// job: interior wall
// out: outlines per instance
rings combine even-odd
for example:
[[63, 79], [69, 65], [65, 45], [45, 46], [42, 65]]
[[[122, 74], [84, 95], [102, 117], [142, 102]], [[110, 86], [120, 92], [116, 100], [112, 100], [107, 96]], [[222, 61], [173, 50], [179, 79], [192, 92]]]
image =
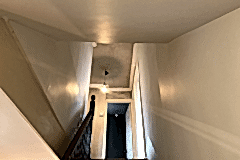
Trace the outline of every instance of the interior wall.
[[87, 115], [89, 108], [87, 108], [88, 104], [89, 87], [90, 83], [91, 69], [92, 65], [93, 47], [91, 42], [76, 42], [72, 41], [74, 42], [69, 42], [69, 45], [71, 53], [73, 60], [73, 65], [75, 69], [76, 73], [76, 76], [79, 88], [79, 93], [77, 96], [77, 101], [78, 105], [80, 108], [84, 113], [84, 117]]
[[29, 62], [26, 58], [25, 54], [17, 40], [16, 36], [12, 32], [5, 21], [2, 18], [0, 21], [0, 46], [1, 44], [0, 57], [1, 62], [0, 65], [0, 74], [2, 78], [0, 78], [0, 86], [7, 94], [33, 126], [39, 133], [43, 138], [57, 154], [62, 155], [65, 151], [62, 147], [65, 134], [64, 130], [61, 126], [56, 116], [51, 107], [50, 103], [47, 98], [43, 91], [39, 81], [34, 73], [32, 68]]
[[166, 159], [191, 160], [214, 159], [219, 160], [223, 159], [236, 160], [240, 158], [240, 128], [239, 109], [240, 101], [239, 97], [240, 93], [240, 78], [239, 74], [240, 64], [240, 8], [180, 37], [167, 44], [156, 44], [158, 71], [159, 69], [159, 85], [160, 89], [162, 106], [158, 108], [153, 108], [153, 120], [154, 124], [153, 131], [160, 133], [156, 137], [156, 147], [160, 151], [158, 155], [158, 159]]
[[158, 70], [157, 68], [156, 55], [156, 44], [152, 44], [150, 43], [146, 44], [142, 43], [136, 43], [135, 45], [134, 43], [133, 53], [135, 58], [135, 62], [139, 62], [139, 69], [140, 79], [139, 78], [140, 83], [141, 97], [143, 111], [144, 123], [145, 136], [146, 144], [146, 148], [147, 158], [149, 159], [153, 159], [155, 154], [155, 151], [156, 147], [153, 147], [155, 143], [154, 140], [158, 133], [157, 132], [153, 132], [153, 123], [152, 119], [154, 115], [152, 113], [153, 108], [156, 108], [161, 107], [160, 98], [160, 93], [158, 85], [158, 75], [156, 74]]
[[[89, 97], [92, 97], [90, 96], [95, 95], [96, 99], [95, 100], [95, 108], [93, 122], [92, 128], [91, 147], [91, 158], [94, 159], [105, 159], [106, 149], [106, 138], [107, 120], [107, 108], [106, 93], [104, 93], [99, 89], [93, 89], [93, 88], [89, 90]], [[92, 98], [89, 98], [89, 102], [88, 104], [90, 107], [90, 99]]]
[[[0, 127], [1, 125], [0, 132], [0, 147], [1, 145], [0, 158], [2, 160], [10, 160], [27, 159], [31, 159], [40, 160], [45, 159], [60, 160], [54, 153], [51, 149], [37, 132], [31, 125], [18, 109], [15, 105], [4, 92], [0, 88]], [[32, 151], [34, 147], [34, 152]]]
[[72, 134], [74, 127], [78, 126], [72, 122], [80, 119], [80, 106], [77, 99], [77, 95], [79, 95], [79, 88], [77, 79], [69, 46], [68, 42], [59, 42], [51, 38], [31, 29], [16, 23], [12, 21], [10, 21], [11, 26], [13, 27], [14, 31], [30, 62], [40, 82], [43, 89], [49, 100], [54, 111], [62, 126], [69, 136]]
[[136, 125], [136, 141], [135, 139], [137, 146], [137, 153], [136, 158], [141, 159], [142, 159], [146, 158], [145, 149], [145, 142], [144, 138], [145, 138], [144, 134], [143, 123], [142, 106], [142, 101], [140, 91], [139, 74], [138, 64], [137, 66], [136, 64], [134, 79], [133, 87], [133, 91], [134, 109], [133, 109], [135, 113]]
[[131, 99], [132, 98], [131, 91], [117, 91], [113, 92], [115, 91], [108, 93], [106, 95], [107, 100], [108, 99]]
[[133, 152], [132, 139], [133, 141], [132, 135], [133, 137], [132, 133], [132, 129], [131, 122], [132, 124], [131, 117], [131, 104], [130, 104], [126, 112], [126, 143], [127, 153], [127, 157], [128, 159], [132, 159], [133, 157]]

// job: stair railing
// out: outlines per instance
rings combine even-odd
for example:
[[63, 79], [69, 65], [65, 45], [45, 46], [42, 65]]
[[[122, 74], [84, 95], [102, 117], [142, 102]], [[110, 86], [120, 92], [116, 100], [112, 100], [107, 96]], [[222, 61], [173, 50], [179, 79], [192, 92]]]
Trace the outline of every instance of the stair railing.
[[60, 159], [63, 160], [67, 160], [82, 159], [86, 159], [86, 160], [90, 159], [90, 148], [92, 129], [92, 123], [94, 114], [95, 104], [95, 95], [92, 95], [91, 98], [90, 106], [90, 110], [79, 128], [78, 129], [73, 139], [69, 145], [62, 158]]

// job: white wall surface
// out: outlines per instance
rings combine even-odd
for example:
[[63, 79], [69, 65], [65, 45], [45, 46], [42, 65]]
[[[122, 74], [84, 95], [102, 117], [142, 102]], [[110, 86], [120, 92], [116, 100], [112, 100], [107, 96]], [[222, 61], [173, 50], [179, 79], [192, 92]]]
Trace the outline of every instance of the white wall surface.
[[89, 104], [90, 106], [91, 95], [95, 95], [96, 96], [95, 103], [95, 108], [93, 122], [92, 128], [91, 147], [91, 158], [94, 159], [105, 159], [106, 147], [106, 138], [107, 120], [107, 108], [106, 93], [103, 93], [101, 90], [97, 89], [90, 89], [89, 96]]
[[156, 148], [153, 148], [152, 140], [154, 143], [154, 138], [157, 134], [157, 132], [153, 133], [153, 127], [154, 127], [152, 119], [154, 115], [152, 114], [151, 110], [154, 108], [161, 107], [160, 98], [158, 83], [157, 78], [158, 80], [158, 72], [156, 60], [156, 44], [149, 44], [138, 43], [134, 44], [133, 52], [135, 59], [136, 62], [139, 62], [140, 84], [142, 103], [144, 122], [145, 135], [146, 143], [146, 148], [147, 158], [151, 160], [154, 156]]
[[176, 39], [168, 44], [156, 44], [157, 62], [159, 72], [159, 76], [158, 80], [160, 89], [162, 106], [152, 109], [153, 119], [153, 123], [152, 132], [157, 134], [154, 144], [158, 154], [157, 159], [196, 160], [210, 159], [215, 160], [235, 160], [240, 159], [240, 120], [239, 116], [240, 94], [240, 75], [239, 73], [240, 67], [240, 8]]
[[4, 92], [1, 88], [0, 91], [0, 160], [18, 160], [22, 159], [26, 160], [29, 159], [40, 160], [44, 159], [53, 160], [59, 160], [59, 159], [47, 144], [37, 132], [31, 125], [10, 99]]
[[85, 103], [88, 97], [84, 95], [88, 95], [88, 85], [90, 81], [90, 77], [92, 54], [92, 47], [93, 46], [89, 47], [91, 43], [69, 42], [59, 42], [51, 38], [33, 30], [11, 21], [10, 20], [10, 25], [11, 24], [35, 72], [42, 86], [44, 91], [48, 98], [52, 106], [55, 113], [61, 124], [70, 137], [74, 129], [79, 121], [80, 121], [83, 114]]
[[[88, 106], [88, 100], [89, 90], [91, 71], [92, 61], [93, 51], [93, 47], [91, 42], [70, 42], [69, 45], [71, 53], [73, 59], [73, 63], [76, 73], [77, 80], [79, 87], [80, 88], [79, 93], [77, 96], [77, 100], [79, 104], [79, 106]], [[85, 107], [84, 110], [84, 116], [86, 116], [89, 108]]]
[[134, 143], [136, 146], [134, 154], [134, 159], [142, 159], [146, 158], [145, 155], [145, 144], [144, 137], [143, 122], [142, 107], [142, 103], [140, 90], [139, 75], [139, 71], [138, 66], [137, 64], [135, 69], [134, 76], [134, 80], [132, 93], [133, 97], [132, 95], [134, 101], [132, 109], [132, 118], [136, 119], [134, 120], [135, 124], [132, 124], [136, 126], [132, 128], [136, 130], [135, 132], [137, 134], [133, 136], [133, 139]]
[[130, 104], [126, 112], [126, 141], [127, 157], [128, 159], [132, 159], [133, 157], [133, 150], [132, 141], [133, 143], [132, 139], [133, 141], [132, 128], [131, 113], [131, 104]]

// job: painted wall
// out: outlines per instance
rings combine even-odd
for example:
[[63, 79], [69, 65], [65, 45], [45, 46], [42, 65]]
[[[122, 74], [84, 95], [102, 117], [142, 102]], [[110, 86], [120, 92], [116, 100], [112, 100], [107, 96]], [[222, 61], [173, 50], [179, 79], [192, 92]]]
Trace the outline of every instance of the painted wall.
[[142, 106], [142, 100], [140, 92], [139, 74], [139, 69], [137, 64], [135, 70], [134, 74], [135, 74], [134, 76], [133, 91], [132, 90], [133, 96], [133, 101], [134, 101], [132, 109], [133, 118], [134, 118], [136, 123], [135, 125], [136, 135], [133, 136], [133, 140], [136, 146], [136, 151], [134, 154], [134, 158], [137, 159], [142, 159], [146, 158], [145, 149], [145, 142], [144, 137], [143, 123]]
[[152, 120], [153, 116], [154, 116], [151, 109], [156, 108], [161, 106], [160, 100], [160, 96], [158, 84], [157, 64], [156, 59], [156, 44], [150, 44], [136, 43], [135, 45], [134, 43], [133, 51], [134, 63], [138, 62], [139, 64], [140, 82], [141, 96], [143, 112], [145, 133], [146, 147], [147, 158], [151, 160], [154, 156], [156, 147], [154, 149], [152, 142], [155, 143], [154, 138], [157, 134], [157, 132], [153, 132], [153, 127], [155, 127]]
[[[106, 149], [106, 138], [107, 120], [107, 108], [106, 93], [101, 92], [101, 90], [99, 89], [90, 89], [89, 93], [89, 97], [91, 97], [91, 95], [95, 95], [96, 96], [95, 103], [95, 108], [93, 122], [92, 128], [91, 147], [91, 158], [94, 159], [105, 159]], [[89, 98], [89, 107], [90, 105], [90, 99], [92, 98]]]
[[88, 108], [84, 106], [88, 106], [88, 100], [89, 90], [91, 71], [92, 61], [93, 51], [93, 47], [91, 42], [69, 42], [69, 45], [71, 53], [73, 60], [73, 64], [76, 72], [76, 76], [79, 88], [79, 94], [77, 95], [77, 99], [78, 105], [84, 112], [84, 116], [86, 116], [88, 112]]
[[[76, 115], [75, 115], [79, 109], [76, 99], [79, 89], [78, 85], [71, 55], [70, 50], [67, 43], [63, 42], [58, 42], [53, 39], [31, 29], [11, 21], [10, 23], [14, 30], [20, 43], [30, 62], [40, 82], [42, 87], [50, 102], [56, 115], [65, 131], [68, 132], [72, 129], [71, 123]], [[79, 118], [79, 112], [78, 115]]]
[[132, 95], [132, 92], [130, 91], [119, 91], [113, 92], [114, 91], [107, 93], [106, 96], [107, 99], [131, 99], [132, 97], [131, 93]]
[[153, 117], [153, 132], [158, 133], [155, 140], [155, 148], [158, 154], [157, 158], [160, 159], [196, 160], [209, 159], [219, 160], [224, 159], [235, 160], [240, 159], [240, 120], [239, 116], [240, 94], [240, 77], [239, 73], [240, 65], [240, 8], [176, 39], [168, 44], [156, 44], [157, 61], [159, 74], [159, 84], [162, 104], [152, 109]]
[[37, 132], [31, 125], [14, 104], [6, 94], [0, 88], [0, 140], [1, 138], [0, 145], [0, 160], [7, 160], [30, 159], [41, 160], [43, 159], [60, 160]]
[[0, 86], [7, 94], [33, 126], [50, 146], [54, 151], [60, 155], [65, 151], [61, 148], [63, 141], [62, 141], [65, 136], [65, 133], [51, 107], [50, 103], [47, 98], [43, 91], [37, 78], [29, 62], [26, 58], [25, 54], [17, 40], [16, 36], [12, 32], [6, 23], [2, 18], [0, 21], [0, 60], [0, 76], [1, 74], [0, 82]]
[[190, 160], [194, 159], [198, 160], [207, 159], [239, 159], [240, 155], [240, 148], [238, 108], [239, 102], [238, 98], [239, 90], [239, 78], [238, 74], [239, 66], [239, 58], [240, 27], [239, 14], [240, 10], [236, 10], [210, 23], [184, 35], [167, 44], [134, 44], [134, 55], [139, 63], [140, 81], [144, 119], [147, 156], [150, 159], [179, 159]]
[[40, 82], [41, 86], [46, 94], [57, 117], [61, 125], [65, 131], [68, 136], [65, 140], [66, 144], [64, 146], [65, 150], [72, 137], [75, 129], [82, 118], [88, 101], [88, 95], [90, 79], [91, 70], [92, 54], [93, 49], [91, 43], [72, 42], [60, 42], [38, 32], [11, 21], [10, 22], [11, 26], [12, 26], [17, 37], [32, 66], [35, 73]]
[[60, 122], [67, 134], [71, 137], [78, 123], [82, 118], [85, 107], [86, 109], [88, 98], [88, 94], [91, 70], [92, 54], [93, 49], [91, 43], [71, 42], [60, 42], [55, 40], [50, 37], [44, 35], [31, 29], [23, 26], [14, 22], [9, 22], [13, 27], [16, 34], [26, 54], [29, 59], [38, 78], [58, 118]]
[[131, 124], [132, 126], [131, 115], [131, 103], [126, 112], [126, 141], [127, 157], [128, 159], [132, 159], [133, 157], [133, 150], [132, 141], [133, 143], [132, 139], [133, 141], [132, 135], [133, 137], [132, 132], [132, 128]]

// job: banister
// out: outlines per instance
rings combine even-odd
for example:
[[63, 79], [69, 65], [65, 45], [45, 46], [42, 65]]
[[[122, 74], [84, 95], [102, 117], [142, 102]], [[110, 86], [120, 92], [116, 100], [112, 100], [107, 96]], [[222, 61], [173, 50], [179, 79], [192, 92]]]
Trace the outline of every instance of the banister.
[[67, 160], [71, 159], [69, 158], [74, 150], [75, 147], [79, 139], [84, 134], [84, 130], [88, 127], [89, 123], [93, 118], [94, 114], [95, 103], [94, 99], [95, 101], [95, 97], [93, 94], [91, 97], [90, 108], [90, 110], [87, 115], [83, 122], [76, 133], [73, 139], [69, 145], [66, 151], [61, 159], [62, 160]]

